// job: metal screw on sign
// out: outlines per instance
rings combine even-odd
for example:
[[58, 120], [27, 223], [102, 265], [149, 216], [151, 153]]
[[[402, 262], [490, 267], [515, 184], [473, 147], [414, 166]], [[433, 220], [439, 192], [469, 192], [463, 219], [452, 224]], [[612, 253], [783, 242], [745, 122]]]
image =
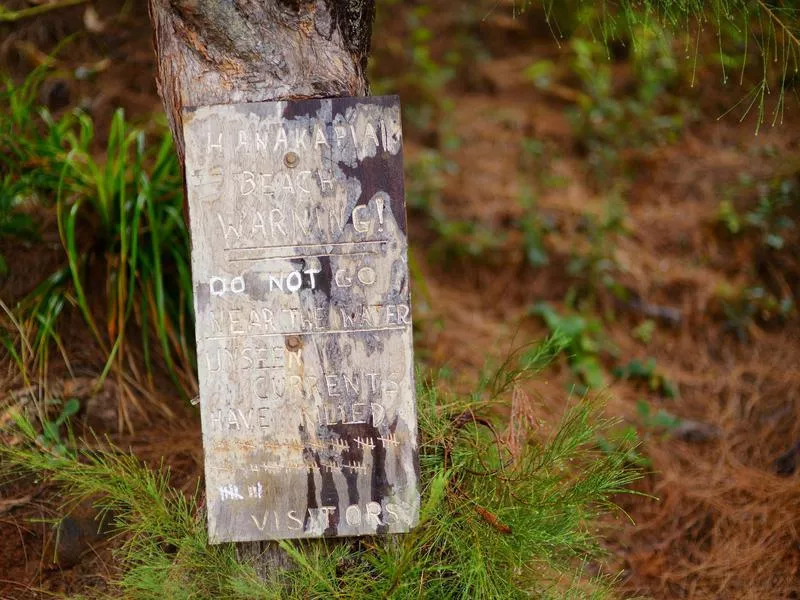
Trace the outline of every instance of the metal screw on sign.
[[299, 161], [299, 157], [297, 153], [290, 151], [285, 154], [284, 159], [284, 164], [289, 168], [294, 168], [298, 165]]
[[297, 336], [293, 335], [286, 338], [286, 346], [289, 351], [295, 352], [301, 348], [302, 344], [301, 339]]

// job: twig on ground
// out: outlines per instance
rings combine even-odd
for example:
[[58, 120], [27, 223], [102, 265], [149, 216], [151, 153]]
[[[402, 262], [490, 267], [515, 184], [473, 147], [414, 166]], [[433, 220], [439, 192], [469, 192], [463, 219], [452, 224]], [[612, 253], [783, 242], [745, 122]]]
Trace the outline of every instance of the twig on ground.
[[33, 496], [31, 494], [18, 498], [4, 499], [0, 499], [0, 515], [5, 514], [13, 509], [26, 504], [32, 500]]

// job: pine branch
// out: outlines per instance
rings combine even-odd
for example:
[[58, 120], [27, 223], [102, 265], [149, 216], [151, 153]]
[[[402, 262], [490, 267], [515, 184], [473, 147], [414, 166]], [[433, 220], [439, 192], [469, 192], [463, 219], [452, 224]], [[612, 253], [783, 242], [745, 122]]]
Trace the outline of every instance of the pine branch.
[[46, 13], [57, 9], [69, 7], [85, 3], [88, 0], [62, 0], [43, 4], [19, 10], [10, 10], [0, 4], [0, 23], [5, 22], [14, 22]]
[[784, 33], [784, 34], [789, 36], [795, 46], [800, 48], [800, 40], [794, 32], [789, 27], [785, 22], [781, 20], [769, 6], [762, 0], [757, 0], [757, 4]]

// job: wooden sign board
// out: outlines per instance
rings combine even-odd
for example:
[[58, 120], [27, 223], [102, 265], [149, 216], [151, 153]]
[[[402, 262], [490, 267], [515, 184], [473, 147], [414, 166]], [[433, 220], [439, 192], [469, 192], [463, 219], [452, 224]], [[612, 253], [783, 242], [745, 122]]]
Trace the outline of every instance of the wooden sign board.
[[192, 269], [210, 543], [272, 539], [365, 535], [408, 531], [417, 522], [419, 509], [417, 432], [399, 99], [395, 97], [366, 97], [210, 106], [185, 111], [186, 172], [192, 243]]

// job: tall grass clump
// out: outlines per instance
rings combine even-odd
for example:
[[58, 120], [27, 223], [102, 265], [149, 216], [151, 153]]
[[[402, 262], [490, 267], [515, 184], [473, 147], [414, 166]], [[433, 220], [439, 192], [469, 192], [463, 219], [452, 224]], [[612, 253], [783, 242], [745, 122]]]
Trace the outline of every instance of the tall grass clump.
[[[5, 176], [0, 181], [0, 204], [11, 206], [13, 220], [28, 219], [20, 207], [25, 204], [55, 209], [56, 225], [63, 250], [60, 268], [39, 275], [39, 282], [13, 309], [31, 343], [19, 351], [46, 373], [48, 352], [53, 342], [67, 356], [58, 334], [58, 319], [67, 306], [79, 310], [88, 326], [89, 340], [101, 351], [105, 364], [100, 380], [113, 373], [123, 396], [136, 405], [135, 388], [153, 384], [153, 370], [157, 363], [187, 396], [194, 389], [192, 348], [193, 322], [188, 233], [183, 219], [181, 174], [169, 134], [162, 125], [153, 136], [127, 122], [121, 109], [114, 113], [104, 148], [96, 138], [92, 118], [78, 109], [57, 116], [35, 104], [42, 72], [36, 72], [19, 86], [6, 79], [0, 99], [0, 166]], [[140, 339], [141, 357], [127, 350], [130, 335]], [[121, 420], [128, 422], [127, 403], [122, 402]]]
[[558, 333], [536, 347], [513, 357], [468, 395], [445, 394], [430, 377], [418, 385], [421, 455], [422, 510], [419, 526], [406, 535], [278, 543], [293, 565], [287, 570], [274, 572], [266, 582], [257, 577], [252, 567], [237, 560], [233, 544], [208, 546], [200, 493], [186, 495], [169, 486], [169, 471], [149, 468], [130, 455], [102, 443], [103, 450], [82, 449], [60, 453], [38, 442], [31, 422], [16, 416], [27, 443], [0, 447], [2, 462], [16, 470], [30, 470], [60, 486], [67, 504], [93, 497], [118, 535], [116, 554], [121, 574], [111, 583], [117, 595], [132, 598], [507, 598], [601, 598], [610, 596], [614, 578], [586, 573], [603, 573], [597, 518], [614, 508], [614, 495], [625, 491], [638, 476], [626, 459], [632, 440], [602, 445], [615, 423], [600, 417], [598, 404], [586, 401], [573, 402], [551, 435], [533, 418], [532, 402], [521, 390], [522, 379], [537, 374], [567, 343]]

